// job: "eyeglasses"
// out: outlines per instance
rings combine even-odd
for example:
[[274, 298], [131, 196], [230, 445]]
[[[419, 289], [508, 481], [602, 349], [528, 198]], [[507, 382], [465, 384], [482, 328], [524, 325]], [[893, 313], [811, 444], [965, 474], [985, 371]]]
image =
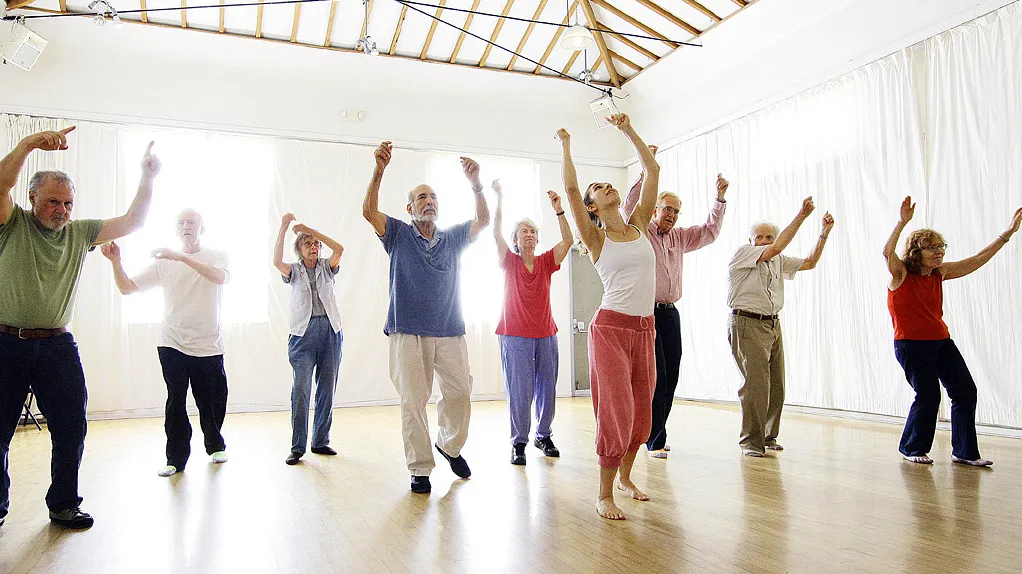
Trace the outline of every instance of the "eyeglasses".
[[932, 253], [936, 252], [938, 249], [942, 252], [946, 252], [948, 245], [947, 243], [942, 243], [944, 244], [935, 245], [921, 248], [921, 251], [926, 251]]

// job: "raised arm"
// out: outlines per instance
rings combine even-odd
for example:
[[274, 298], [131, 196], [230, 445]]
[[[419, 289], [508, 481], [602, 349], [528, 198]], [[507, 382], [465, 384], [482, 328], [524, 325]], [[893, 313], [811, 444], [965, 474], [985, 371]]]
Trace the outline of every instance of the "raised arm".
[[134, 199], [125, 214], [104, 221], [100, 232], [94, 244], [99, 245], [127, 235], [141, 229], [145, 222], [151, 203], [154, 179], [160, 172], [162, 165], [157, 156], [151, 154], [154, 142], [150, 141], [141, 163], [142, 172], [139, 185]]
[[338, 242], [332, 238], [304, 224], [298, 224], [294, 226], [294, 233], [304, 233], [310, 235], [324, 244], [331, 249], [331, 255], [329, 259], [329, 264], [331, 269], [337, 269], [344, 250], [343, 246]]
[[562, 152], [562, 180], [564, 184], [567, 198], [580, 239], [589, 251], [594, 260], [598, 258], [602, 249], [604, 235], [590, 218], [579, 187], [576, 170], [570, 153], [570, 134], [562, 128], [556, 132], [556, 138], [560, 141]]
[[779, 234], [774, 243], [766, 247], [766, 248], [757, 261], [762, 262], [767, 261], [780, 254], [788, 245], [791, 241], [801, 225], [812, 212], [815, 208], [811, 196], [804, 200], [800, 211], [789, 225], [783, 230]]
[[223, 285], [227, 283], [229, 276], [227, 270], [200, 262], [189, 255], [169, 248], [159, 248], [152, 251], [151, 255], [156, 259], [162, 259], [184, 263], [205, 279], [217, 285]]
[[809, 256], [804, 260], [803, 264], [800, 268], [802, 271], [814, 269], [818, 263], [822, 255], [825, 245], [834, 223], [834, 219], [828, 211], [823, 218], [823, 223], [822, 230], [817, 242]]
[[547, 194], [555, 213], [558, 222], [561, 240], [558, 244], [554, 246], [554, 259], [556, 265], [560, 265], [573, 245], [574, 240], [563, 209], [561, 205], [561, 198], [553, 190], [549, 190]]
[[479, 164], [473, 160], [467, 157], [460, 157], [463, 171], [470, 183], [474, 194], [476, 209], [476, 214], [470, 225], [469, 234], [470, 240], [474, 240], [483, 229], [489, 225], [490, 219], [489, 209], [483, 191], [483, 187], [479, 177]]
[[393, 147], [391, 141], [383, 141], [374, 152], [375, 162], [375, 168], [363, 202], [363, 216], [372, 226], [377, 235], [381, 237], [385, 235], [387, 216], [378, 209], [378, 196], [384, 172], [391, 159]]
[[129, 295], [139, 291], [137, 285], [129, 278], [124, 269], [122, 264], [120, 248], [115, 242], [112, 241], [102, 245], [100, 249], [102, 254], [111, 261], [116, 286], [122, 295]]
[[490, 185], [496, 196], [496, 204], [493, 216], [493, 234], [495, 241], [497, 253], [498, 264], [502, 266], [509, 251], [509, 248], [502, 234], [502, 188], [498, 179], [494, 179]]
[[977, 270], [985, 264], [1008, 243], [1012, 235], [1017, 232], [1022, 222], [1022, 207], [1014, 212], [1009, 228], [1002, 233], [990, 244], [973, 256], [960, 261], [946, 263], [938, 268], [945, 280], [960, 278]]
[[55, 151], [68, 149], [66, 137], [76, 126], [72, 126], [59, 131], [45, 131], [30, 135], [22, 139], [0, 162], [0, 224], [6, 224], [14, 210], [14, 202], [11, 192], [17, 183], [21, 171], [28, 157], [33, 150]]
[[899, 220], [884, 247], [883, 254], [886, 260], [888, 269], [891, 275], [890, 289], [895, 290], [902, 284], [907, 274], [907, 270], [902, 260], [897, 253], [897, 245], [901, 234], [908, 223], [912, 219], [916, 205], [911, 200], [911, 196], [907, 196], [903, 201], [900, 208], [900, 215]]
[[[644, 178], [641, 171], [638, 177], [630, 189], [624, 201], [623, 210], [623, 215], [626, 220], [629, 220], [635, 208], [639, 201], [641, 188]], [[658, 147], [653, 145], [648, 146], [651, 153], [655, 156]]]
[[282, 218], [281, 224], [275, 244], [273, 256], [273, 266], [285, 277], [290, 278], [291, 272], [291, 266], [283, 263], [283, 253], [285, 237], [290, 224], [295, 220], [295, 216], [291, 213], [286, 213]]
[[632, 145], [639, 159], [640, 166], [642, 170], [642, 180], [639, 201], [629, 216], [628, 223], [637, 227], [644, 233], [647, 229], [652, 218], [656, 205], [659, 186], [659, 167], [650, 149], [641, 139], [630, 124], [630, 118], [625, 114], [616, 114], [607, 120], [617, 127]]
[[716, 183], [716, 200], [711, 208], [706, 221], [703, 225], [684, 228], [676, 227], [669, 232], [677, 237], [683, 252], [691, 252], [702, 248], [714, 242], [719, 235], [726, 206], [725, 195], [730, 183], [718, 172]]

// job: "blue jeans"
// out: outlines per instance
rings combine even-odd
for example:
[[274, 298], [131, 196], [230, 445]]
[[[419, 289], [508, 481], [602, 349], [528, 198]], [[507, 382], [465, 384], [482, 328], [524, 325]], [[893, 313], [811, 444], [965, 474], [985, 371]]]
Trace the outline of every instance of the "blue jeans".
[[25, 401], [29, 386], [33, 389], [40, 410], [46, 418], [48, 430], [51, 436], [51, 484], [45, 498], [47, 506], [53, 511], [79, 507], [83, 499], [78, 495], [78, 476], [87, 428], [86, 417], [87, 389], [77, 346], [70, 332], [49, 338], [24, 340], [12, 335], [0, 334], [0, 456], [4, 470], [0, 476], [0, 519], [8, 514], [10, 481], [8, 470], [8, 453]]
[[916, 394], [907, 418], [899, 449], [902, 454], [909, 456], [926, 455], [932, 447], [941, 399], [939, 385], [943, 383], [951, 400], [952, 452], [954, 456], [970, 460], [980, 459], [975, 422], [975, 414], [977, 402], [977, 388], [961, 354], [952, 339], [933, 341], [899, 340], [894, 341], [896, 356]]
[[311, 318], [305, 334], [300, 337], [291, 334], [288, 345], [288, 353], [293, 372], [293, 383], [291, 399], [291, 416], [293, 433], [291, 451], [305, 454], [308, 440], [308, 416], [313, 374], [315, 370], [316, 386], [315, 411], [313, 425], [312, 448], [329, 446], [329, 434], [332, 422], [332, 407], [342, 349], [343, 332], [334, 332], [327, 316], [316, 316]]
[[506, 393], [509, 406], [511, 429], [511, 445], [528, 443], [531, 426], [531, 410], [534, 399], [537, 422], [536, 439], [550, 438], [556, 403], [556, 384], [558, 373], [558, 349], [556, 335], [544, 338], [528, 338], [504, 335], [498, 335], [499, 339]]

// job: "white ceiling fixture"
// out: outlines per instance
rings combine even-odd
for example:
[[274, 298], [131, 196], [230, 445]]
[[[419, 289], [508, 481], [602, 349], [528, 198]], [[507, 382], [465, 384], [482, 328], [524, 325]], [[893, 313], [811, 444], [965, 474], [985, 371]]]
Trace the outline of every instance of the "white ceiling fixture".
[[368, 0], [363, 0], [364, 12], [364, 20], [363, 24], [364, 36], [359, 39], [357, 44], [357, 48], [366, 54], [372, 56], [378, 56], [380, 53], [378, 49], [377, 44], [368, 31], [369, 7]]
[[0, 47], [0, 60], [5, 64], [12, 64], [27, 71], [31, 69], [47, 45], [47, 41], [24, 25], [24, 17], [19, 17], [13, 24], [9, 40]]
[[119, 28], [123, 27], [123, 23], [120, 18], [116, 9], [106, 0], [93, 0], [88, 6], [89, 10], [94, 11], [93, 22], [99, 27], [105, 26], [108, 17], [112, 20], [115, 28]]
[[[576, 9], [573, 25], [565, 30], [559, 43], [562, 48], [574, 51], [583, 50], [591, 46], [595, 43], [595, 38], [589, 29], [583, 26], [578, 23], [578, 15]], [[570, 13], [570, 8], [567, 4], [566, 0], [566, 8]]]

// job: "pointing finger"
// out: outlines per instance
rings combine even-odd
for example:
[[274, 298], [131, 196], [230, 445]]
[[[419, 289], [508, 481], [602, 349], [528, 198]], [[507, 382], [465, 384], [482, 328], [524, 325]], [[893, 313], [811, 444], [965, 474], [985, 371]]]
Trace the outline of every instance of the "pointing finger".
[[145, 157], [146, 155], [147, 157], [151, 155], [151, 151], [153, 147], [155, 142], [154, 141], [150, 141], [150, 142], [145, 153]]

